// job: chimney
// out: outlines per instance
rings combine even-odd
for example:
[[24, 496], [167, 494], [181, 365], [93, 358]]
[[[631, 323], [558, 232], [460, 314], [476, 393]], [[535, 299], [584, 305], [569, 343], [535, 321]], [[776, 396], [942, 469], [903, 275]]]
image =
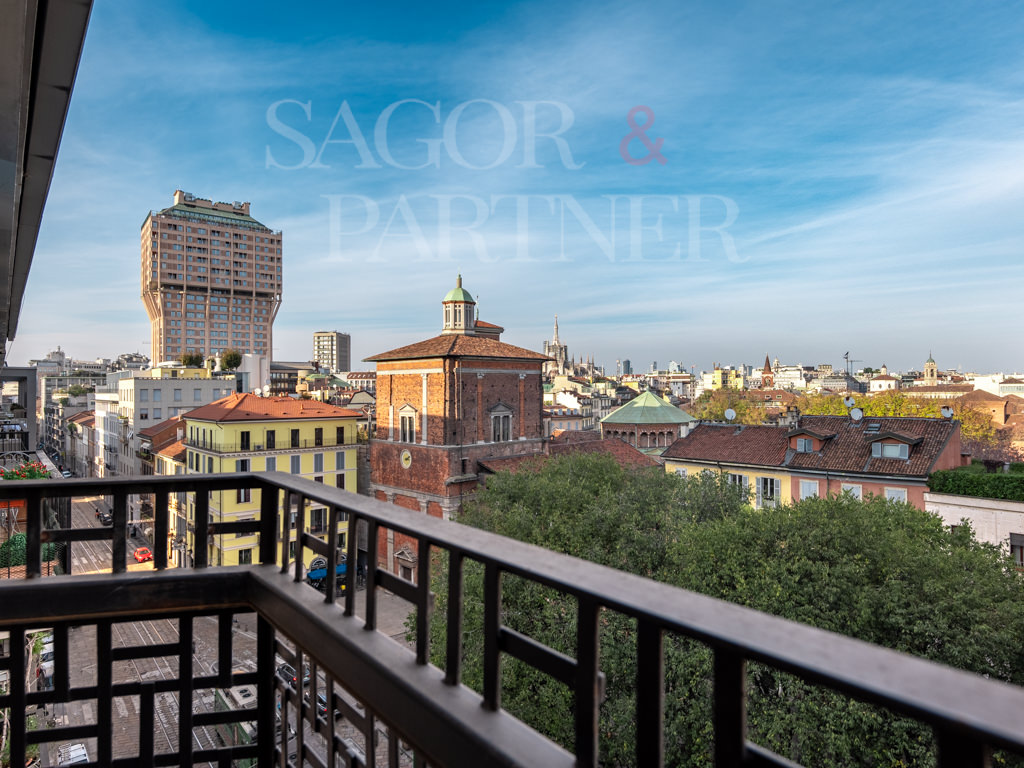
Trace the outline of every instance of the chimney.
[[786, 407], [786, 408], [784, 413], [780, 414], [779, 419], [779, 425], [792, 429], [798, 426], [800, 414], [799, 410], [796, 406], [790, 405]]

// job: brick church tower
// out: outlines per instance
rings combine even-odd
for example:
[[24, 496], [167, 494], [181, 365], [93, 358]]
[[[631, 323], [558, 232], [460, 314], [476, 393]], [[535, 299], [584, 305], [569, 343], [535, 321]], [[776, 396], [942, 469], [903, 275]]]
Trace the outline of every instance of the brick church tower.
[[[443, 327], [439, 336], [366, 358], [377, 365], [377, 429], [370, 446], [371, 480], [375, 498], [447, 519], [477, 487], [480, 459], [543, 453], [542, 368], [547, 356], [499, 341], [503, 328], [476, 319], [476, 303], [459, 278], [455, 287], [442, 299]], [[391, 535], [380, 543], [379, 559], [383, 567], [411, 578], [416, 546]]]

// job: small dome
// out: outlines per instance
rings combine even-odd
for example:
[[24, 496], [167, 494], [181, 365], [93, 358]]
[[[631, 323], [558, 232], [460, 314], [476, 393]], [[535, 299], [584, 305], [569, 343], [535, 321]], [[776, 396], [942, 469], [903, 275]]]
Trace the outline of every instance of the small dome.
[[443, 302], [465, 302], [476, 304], [471, 294], [462, 287], [461, 273], [457, 278], [456, 286], [444, 297]]

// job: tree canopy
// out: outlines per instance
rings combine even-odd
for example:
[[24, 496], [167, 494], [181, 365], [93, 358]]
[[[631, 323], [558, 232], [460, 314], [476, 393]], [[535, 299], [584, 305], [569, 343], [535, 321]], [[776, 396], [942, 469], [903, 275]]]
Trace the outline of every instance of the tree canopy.
[[741, 424], [758, 424], [763, 422], [763, 411], [750, 403], [746, 391], [729, 388], [724, 388], [717, 390], [708, 390], [695, 400], [693, 406], [693, 414], [697, 419], [715, 421], [726, 421], [724, 413], [728, 409], [733, 409], [737, 414], [733, 422]]
[[179, 359], [180, 362], [183, 366], [191, 368], [198, 368], [203, 366], [204, 361], [203, 354], [196, 352], [192, 353], [182, 353]]
[[[996, 547], [978, 543], [966, 525], [950, 532], [938, 518], [907, 505], [876, 498], [861, 502], [850, 497], [811, 499], [776, 509], [751, 510], [740, 488], [711, 473], [681, 478], [658, 469], [628, 473], [607, 456], [575, 455], [548, 460], [537, 471], [495, 475], [459, 518], [460, 522], [805, 623], [1018, 684], [1024, 682], [1022, 577]], [[934, 765], [932, 734], [928, 728], [757, 664], [749, 665], [749, 728], [752, 741], [808, 765]], [[707, 765], [711, 763], [711, 655], [700, 643], [672, 636], [665, 643], [665, 727], [666, 765]], [[602, 764], [633, 765], [635, 758], [635, 623], [611, 611], [602, 615], [601, 668], [606, 676], [606, 698], [601, 708], [600, 731]], [[507, 626], [570, 656], [575, 656], [575, 603], [553, 590], [510, 576], [503, 579], [503, 620]], [[503, 663], [502, 702], [510, 712], [568, 748], [573, 744], [571, 691], [524, 664], [510, 658]], [[479, 691], [482, 686], [482, 570], [470, 562], [465, 572], [463, 682]], [[433, 570], [439, 609], [431, 628], [434, 663], [443, 666], [447, 575], [444, 561]]]
[[[961, 434], [965, 440], [992, 445], [996, 440], [996, 430], [989, 416], [956, 401], [951, 402], [916, 396], [897, 390], [888, 390], [871, 396], [861, 395], [854, 396], [856, 406], [864, 411], [865, 416], [890, 417], [919, 417], [942, 418], [941, 409], [945, 404], [953, 407], [953, 418], [961, 422]], [[802, 414], [815, 415], [845, 415], [848, 411], [843, 401], [845, 397], [836, 395], [806, 395], [799, 398], [796, 404]]]
[[236, 370], [241, 364], [243, 359], [241, 353], [236, 349], [226, 349], [221, 352], [220, 365], [222, 370]]

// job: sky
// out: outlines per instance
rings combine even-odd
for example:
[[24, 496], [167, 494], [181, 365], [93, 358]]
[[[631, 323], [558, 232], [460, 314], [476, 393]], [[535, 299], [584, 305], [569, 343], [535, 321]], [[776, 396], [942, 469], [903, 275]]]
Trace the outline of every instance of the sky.
[[1024, 16], [1014, 4], [782, 2], [605, 3], [583, 2], [329, 4], [249, 2], [147, 4], [109, 1], [95, 3], [10, 360], [17, 365], [57, 347], [79, 360], [149, 351], [149, 324], [140, 296], [140, 229], [149, 211], [169, 207], [175, 188], [218, 201], [250, 201], [252, 216], [284, 235], [283, 300], [274, 328], [275, 359], [309, 360], [314, 330], [350, 332], [355, 369], [364, 357], [435, 335], [441, 329], [441, 300], [460, 272], [484, 319], [502, 325], [509, 343], [540, 350], [557, 313], [561, 339], [576, 358], [592, 356], [609, 370], [628, 357], [634, 368], [762, 364], [766, 354], [787, 363], [843, 365], [842, 356], [894, 370], [920, 369], [931, 351], [941, 370], [1020, 371], [1024, 265]]

